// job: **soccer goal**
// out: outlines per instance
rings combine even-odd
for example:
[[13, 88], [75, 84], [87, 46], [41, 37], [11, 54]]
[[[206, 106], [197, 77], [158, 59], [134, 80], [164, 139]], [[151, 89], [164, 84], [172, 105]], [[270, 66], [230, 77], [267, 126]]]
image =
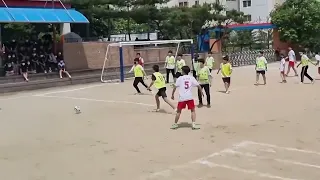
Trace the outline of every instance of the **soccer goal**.
[[[126, 78], [124, 58], [123, 51], [123, 47], [126, 46], [148, 45], [153, 45], [155, 46], [165, 44], [174, 44], [176, 49], [174, 52], [176, 57], [181, 47], [181, 43], [190, 43], [190, 49], [191, 59], [193, 59], [194, 50], [193, 41], [192, 39], [186, 39], [184, 40], [170, 40], [148, 41], [138, 41], [122, 42], [112, 43], [107, 45], [104, 62], [103, 65], [101, 75], [101, 82], [105, 83], [108, 82], [124, 82], [125, 78]], [[118, 49], [119, 56], [119, 68], [114, 68], [112, 69], [107, 67], [109, 61], [115, 59], [110, 58], [110, 56], [111, 48], [115, 48]], [[133, 59], [132, 61], [132, 66], [133, 64]]]

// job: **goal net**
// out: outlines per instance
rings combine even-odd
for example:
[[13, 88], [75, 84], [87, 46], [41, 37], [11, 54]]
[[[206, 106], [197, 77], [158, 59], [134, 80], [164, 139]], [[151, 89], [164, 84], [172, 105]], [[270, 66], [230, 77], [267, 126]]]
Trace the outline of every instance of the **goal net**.
[[[172, 50], [174, 56], [177, 57], [178, 53], [182, 53], [188, 51], [187, 53], [192, 55], [191, 61], [193, 57], [193, 39], [186, 39], [184, 40], [170, 40], [148, 41], [140, 41], [122, 42], [112, 43], [107, 45], [104, 61], [101, 74], [101, 82], [105, 83], [108, 82], [124, 82], [125, 78], [130, 78], [134, 76], [133, 73], [128, 73], [134, 64], [133, 61], [137, 53], [140, 53], [142, 57], [144, 59], [145, 67], [144, 67], [147, 74], [150, 74], [149, 71], [152, 71], [152, 65], [157, 64], [162, 68], [164, 64], [165, 60], [165, 55], [163, 58], [163, 54], [169, 52], [164, 50]], [[138, 46], [145, 46], [142, 48], [134, 48]], [[189, 46], [188, 50], [184, 49], [184, 47]], [[144, 55], [147, 56], [149, 57], [144, 57]], [[141, 52], [146, 52], [142, 54]]]

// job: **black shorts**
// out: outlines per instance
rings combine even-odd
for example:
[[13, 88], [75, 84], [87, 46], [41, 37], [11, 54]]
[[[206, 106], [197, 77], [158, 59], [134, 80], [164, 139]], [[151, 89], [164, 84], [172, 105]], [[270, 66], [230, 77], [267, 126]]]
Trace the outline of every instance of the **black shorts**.
[[257, 70], [256, 72], [257, 74], [261, 74], [264, 75], [265, 74], [265, 70]]
[[231, 77], [225, 77], [221, 79], [224, 81], [222, 82], [226, 83], [230, 83], [231, 81]]
[[163, 98], [167, 97], [166, 92], [166, 87], [162, 87], [164, 88], [160, 88], [158, 91], [156, 95], [158, 95], [158, 96]]
[[175, 78], [178, 78], [183, 75], [179, 72], [176, 72], [175, 76], [177, 77]]

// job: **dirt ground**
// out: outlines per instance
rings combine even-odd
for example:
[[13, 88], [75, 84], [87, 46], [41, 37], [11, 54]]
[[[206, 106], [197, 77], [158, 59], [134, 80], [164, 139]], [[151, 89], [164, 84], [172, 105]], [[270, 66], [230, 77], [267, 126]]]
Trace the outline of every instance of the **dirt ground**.
[[[151, 112], [154, 107], [154, 97], [141, 87], [147, 95], [135, 95], [131, 80], [118, 84], [94, 84], [63, 87], [0, 96], [0, 168], [0, 180], [146, 180], [266, 180], [270, 179], [285, 180], [320, 180], [320, 80], [313, 84], [298, 84], [299, 77], [288, 77], [288, 84], [281, 84], [277, 64], [271, 64], [267, 73], [268, 82], [267, 86], [254, 86], [255, 76], [254, 66], [234, 68], [230, 95], [222, 93], [223, 85], [219, 75], [213, 72], [214, 82], [211, 89], [212, 97], [212, 108], [197, 109], [197, 119], [201, 129], [193, 132], [190, 127], [190, 113], [185, 110], [181, 118], [182, 128], [175, 130], [170, 129], [175, 115], [164, 112], [160, 113]], [[310, 66], [310, 74], [314, 77], [318, 77], [315, 66]], [[74, 114], [74, 106], [81, 106], [82, 114]], [[162, 102], [162, 107], [166, 112], [170, 112], [170, 107]], [[167, 94], [171, 94], [170, 87]]]

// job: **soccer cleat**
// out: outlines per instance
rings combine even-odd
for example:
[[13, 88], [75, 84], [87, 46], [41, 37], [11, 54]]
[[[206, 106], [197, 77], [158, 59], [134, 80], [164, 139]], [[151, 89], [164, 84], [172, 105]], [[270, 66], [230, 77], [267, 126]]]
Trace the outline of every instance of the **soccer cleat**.
[[207, 108], [211, 108], [211, 105], [209, 104], [208, 103]]
[[174, 123], [170, 129], [175, 129], [179, 128], [178, 124], [175, 123], [175, 125]]

